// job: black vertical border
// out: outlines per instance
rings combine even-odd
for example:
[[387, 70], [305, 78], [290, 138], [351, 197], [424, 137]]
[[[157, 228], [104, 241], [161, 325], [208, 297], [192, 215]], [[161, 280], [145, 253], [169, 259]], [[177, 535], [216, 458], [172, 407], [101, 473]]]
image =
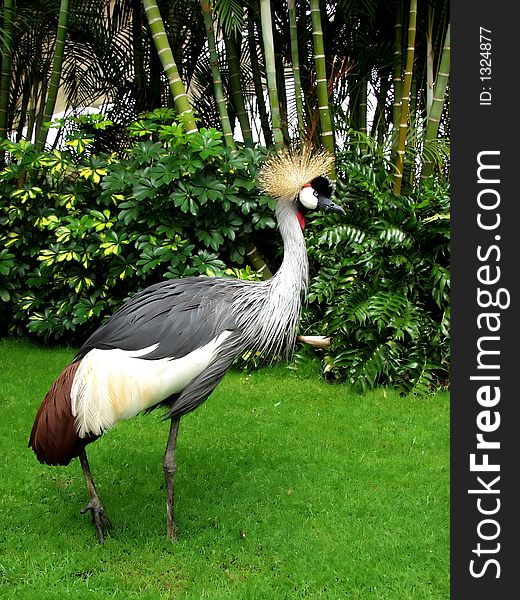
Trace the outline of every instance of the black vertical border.
[[[451, 6], [452, 39], [451, 88], [452, 195], [452, 360], [451, 393], [451, 600], [498, 600], [518, 597], [520, 585], [520, 532], [518, 512], [520, 492], [516, 491], [520, 458], [520, 376], [520, 366], [517, 361], [520, 334], [516, 280], [520, 271], [520, 159], [520, 128], [515, 97], [520, 51], [520, 27], [514, 3], [483, 1], [464, 2], [457, 0]], [[476, 452], [477, 416], [482, 409], [475, 398], [481, 382], [470, 381], [470, 376], [483, 373], [477, 371], [477, 339], [484, 334], [477, 327], [477, 314], [491, 310], [479, 308], [477, 301], [477, 269], [484, 264], [477, 256], [477, 246], [488, 247], [494, 243], [500, 246], [500, 258], [495, 250], [487, 263], [500, 268], [501, 278], [496, 287], [510, 291], [511, 303], [507, 309], [496, 309], [500, 314], [500, 363], [500, 402], [495, 409], [500, 413], [500, 428], [490, 439], [500, 440], [501, 449], [489, 452], [490, 462], [500, 462], [500, 483], [494, 486], [501, 494], [483, 494], [482, 506], [489, 508], [495, 505], [490, 498], [500, 497], [500, 511], [492, 517], [500, 524], [500, 535], [493, 541], [480, 540], [477, 530], [480, 521], [487, 518], [476, 509], [478, 496], [467, 491], [479, 487], [476, 477], [480, 474], [488, 483], [492, 474], [470, 473], [469, 454]], [[477, 183], [477, 158], [479, 151], [500, 151], [500, 185], [493, 186], [500, 193], [500, 226], [492, 232], [481, 231], [477, 223], [478, 208], [477, 197], [482, 186]], [[480, 80], [480, 26], [491, 30], [492, 81]], [[471, 576], [469, 565], [472, 558], [477, 560], [475, 571], [482, 572], [486, 558], [494, 558], [500, 563], [500, 577], [495, 564], [489, 564], [481, 578]], [[491, 105], [480, 105], [480, 93], [489, 87], [492, 94]], [[500, 551], [478, 556], [475, 551], [479, 542], [487, 550], [494, 550], [500, 543]], [[480, 529], [486, 534], [492, 535], [492, 525]]]

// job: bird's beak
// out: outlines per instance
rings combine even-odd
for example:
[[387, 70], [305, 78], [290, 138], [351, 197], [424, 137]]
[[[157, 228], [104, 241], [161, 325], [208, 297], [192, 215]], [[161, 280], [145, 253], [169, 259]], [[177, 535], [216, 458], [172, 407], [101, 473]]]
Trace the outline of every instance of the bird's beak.
[[320, 209], [326, 212], [333, 212], [342, 214], [346, 214], [343, 208], [333, 202], [331, 199], [319, 194], [318, 199], [317, 209]]

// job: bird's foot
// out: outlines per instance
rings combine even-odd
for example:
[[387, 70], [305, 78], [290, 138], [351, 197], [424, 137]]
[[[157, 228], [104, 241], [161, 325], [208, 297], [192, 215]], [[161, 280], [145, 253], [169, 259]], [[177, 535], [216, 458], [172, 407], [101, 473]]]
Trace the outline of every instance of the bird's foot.
[[111, 528], [111, 523], [98, 497], [94, 496], [90, 501], [86, 507], [80, 510], [81, 515], [91, 511], [92, 517], [92, 521], [97, 531], [101, 545], [105, 543], [105, 530]]

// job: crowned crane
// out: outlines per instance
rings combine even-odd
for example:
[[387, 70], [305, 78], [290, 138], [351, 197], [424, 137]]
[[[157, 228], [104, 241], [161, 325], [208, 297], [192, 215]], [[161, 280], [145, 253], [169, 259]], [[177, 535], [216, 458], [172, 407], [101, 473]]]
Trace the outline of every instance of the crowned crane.
[[118, 422], [158, 406], [164, 407], [171, 422], [163, 463], [166, 486], [167, 536], [176, 540], [177, 533], [174, 518], [174, 477], [176, 470], [176, 442], [181, 416], [195, 409], [207, 399], [235, 360], [251, 350], [274, 357], [290, 353], [294, 345], [302, 300], [307, 288], [308, 262], [303, 232], [305, 211], [316, 209], [344, 213], [331, 199], [332, 187], [325, 175], [332, 164], [332, 156], [321, 152], [315, 153], [306, 150], [281, 152], [266, 161], [260, 175], [260, 182], [264, 192], [277, 200], [275, 212], [284, 247], [283, 261], [275, 276], [265, 281], [256, 282], [220, 277], [191, 277], [157, 283], [136, 294], [90, 336], [71, 362], [58, 377], [44, 398], [36, 416], [29, 442], [40, 462], [51, 465], [66, 465], [75, 457], [79, 458], [91, 500], [80, 513], [90, 512], [101, 543], [105, 542], [105, 532], [110, 522], [96, 490], [85, 448]]

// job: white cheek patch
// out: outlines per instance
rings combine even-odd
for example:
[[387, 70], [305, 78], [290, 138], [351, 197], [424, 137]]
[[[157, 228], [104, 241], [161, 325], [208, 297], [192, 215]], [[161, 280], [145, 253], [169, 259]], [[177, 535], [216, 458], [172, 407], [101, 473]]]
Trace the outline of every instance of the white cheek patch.
[[314, 192], [314, 190], [311, 186], [307, 186], [302, 189], [299, 194], [299, 199], [302, 205], [306, 208], [312, 210], [316, 209], [318, 204], [318, 199]]

